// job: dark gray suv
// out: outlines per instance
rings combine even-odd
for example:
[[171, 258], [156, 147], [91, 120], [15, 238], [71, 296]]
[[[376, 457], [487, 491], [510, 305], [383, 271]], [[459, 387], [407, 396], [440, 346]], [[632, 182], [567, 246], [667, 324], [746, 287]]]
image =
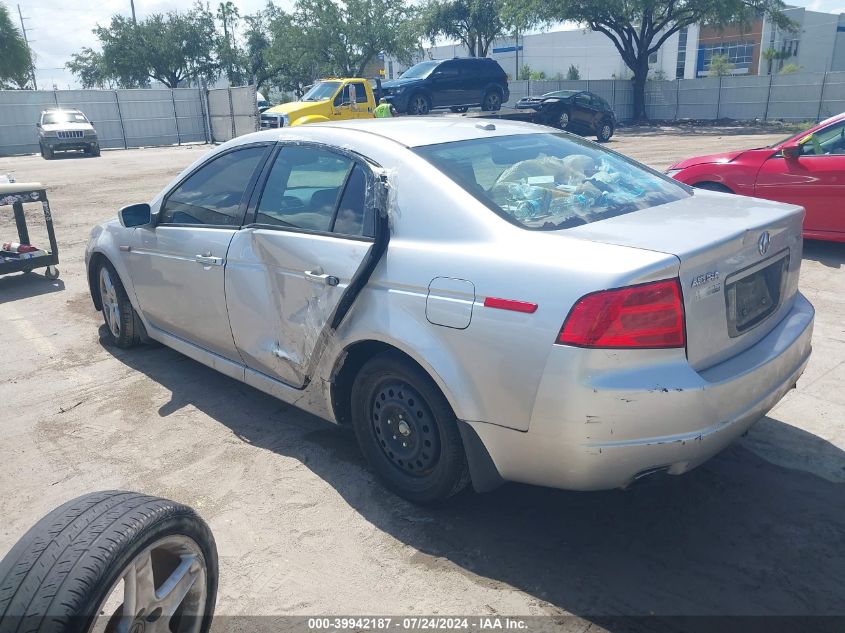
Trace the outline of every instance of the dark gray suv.
[[431, 60], [418, 63], [407, 70], [396, 80], [382, 82], [384, 97], [401, 113], [424, 114], [435, 108], [448, 108], [455, 112], [465, 112], [469, 107], [478, 106], [487, 111], [499, 110], [501, 106], [509, 97], [507, 75], [495, 60], [488, 58], [456, 58], [448, 60]]

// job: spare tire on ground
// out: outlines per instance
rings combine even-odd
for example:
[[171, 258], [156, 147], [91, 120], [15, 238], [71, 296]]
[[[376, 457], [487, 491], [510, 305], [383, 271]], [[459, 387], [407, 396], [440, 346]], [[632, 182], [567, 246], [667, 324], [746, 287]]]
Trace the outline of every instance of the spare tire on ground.
[[166, 628], [172, 631], [206, 633], [210, 626], [216, 599], [218, 572], [216, 544], [208, 525], [190, 507], [168, 500], [127, 491], [106, 491], [88, 494], [68, 502], [46, 515], [27, 532], [0, 563], [0, 633], [81, 633], [91, 631], [111, 632]]

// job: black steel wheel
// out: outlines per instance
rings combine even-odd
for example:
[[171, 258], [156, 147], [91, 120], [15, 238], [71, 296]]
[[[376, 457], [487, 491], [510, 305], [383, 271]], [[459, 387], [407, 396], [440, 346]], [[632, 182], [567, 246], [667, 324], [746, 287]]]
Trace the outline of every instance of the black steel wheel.
[[422, 397], [413, 386], [402, 380], [387, 378], [376, 387], [370, 415], [373, 435], [384, 455], [402, 473], [416, 477], [422, 477], [432, 472], [440, 456], [440, 437], [437, 425], [430, 410]]
[[352, 388], [352, 421], [359, 444], [369, 464], [387, 487], [408, 500], [419, 503], [439, 501], [455, 494], [465, 487], [469, 478], [463, 446], [454, 413], [436, 384], [416, 365], [399, 353], [387, 352], [374, 357], [359, 371]]
[[411, 114], [420, 115], [425, 115], [429, 113], [431, 107], [429, 99], [423, 93], [417, 93], [411, 97], [408, 110]]

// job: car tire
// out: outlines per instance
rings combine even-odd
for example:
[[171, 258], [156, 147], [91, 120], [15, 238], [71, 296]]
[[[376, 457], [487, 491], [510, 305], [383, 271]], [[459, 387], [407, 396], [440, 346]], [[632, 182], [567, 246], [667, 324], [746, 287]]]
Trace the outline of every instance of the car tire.
[[467, 106], [462, 106], [460, 107], [450, 107], [450, 111], [454, 113], [465, 113], [469, 110]]
[[418, 93], [411, 96], [409, 100], [408, 111], [410, 114], [417, 115], [427, 115], [431, 109], [431, 102], [423, 93]]
[[102, 260], [96, 272], [96, 285], [107, 333], [108, 341], [114, 346], [125, 349], [136, 346], [140, 341], [139, 317], [132, 306], [125, 289], [119, 277], [111, 263], [106, 260]]
[[481, 111], [497, 111], [501, 109], [502, 103], [502, 94], [496, 90], [489, 90], [483, 97]]
[[609, 121], [605, 120], [601, 124], [597, 133], [597, 140], [600, 142], [605, 142], [609, 141], [612, 136], [614, 132], [613, 124]]
[[708, 181], [695, 184], [693, 187], [706, 190], [732, 194], [735, 192], [728, 187], [719, 183], [713, 182]]
[[42, 157], [46, 160], [51, 160], [54, 158], [54, 154], [53, 150], [48, 147], [46, 148], [42, 146], [42, 150], [41, 153]]
[[566, 110], [564, 110], [558, 114], [555, 121], [555, 125], [561, 129], [566, 130], [569, 126], [571, 122], [570, 113]]
[[91, 146], [90, 146], [86, 153], [93, 157], [99, 157], [101, 154], [99, 145], [93, 145]]
[[[157, 622], [184, 630], [199, 620], [199, 632], [209, 631], [215, 606], [218, 578], [218, 562], [215, 542], [209, 527], [190, 507], [164, 499], [126, 491], [107, 491], [88, 494], [68, 502], [46, 515], [19, 540], [0, 563], [0, 633], [24, 630], [45, 633], [82, 633], [91, 629], [101, 611], [109, 618], [104, 630], [116, 630], [125, 602], [120, 586], [135, 580], [137, 601], [127, 630], [135, 631], [166, 615], [167, 597], [172, 596], [172, 604], [179, 605], [175, 618]], [[159, 597], [163, 591], [179, 592], [185, 584], [191, 584], [182, 598], [172, 593]], [[182, 578], [183, 585], [164, 584]]]
[[461, 491], [469, 482], [469, 474], [464, 450], [455, 415], [439, 388], [423, 370], [398, 353], [386, 352], [373, 358], [363, 366], [354, 380], [351, 392], [352, 423], [360, 447], [368, 463], [385, 485], [398, 495], [412, 502], [422, 504], [441, 501]]

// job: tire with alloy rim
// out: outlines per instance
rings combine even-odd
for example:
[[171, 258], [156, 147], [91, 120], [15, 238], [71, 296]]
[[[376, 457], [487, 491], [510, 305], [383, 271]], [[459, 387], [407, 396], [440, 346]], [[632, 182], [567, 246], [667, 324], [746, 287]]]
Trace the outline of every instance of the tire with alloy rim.
[[501, 94], [495, 90], [491, 90], [485, 94], [482, 104], [482, 111], [497, 111], [501, 108], [502, 102]]
[[608, 121], [603, 121], [598, 131], [597, 135], [597, 139], [601, 142], [607, 142], [612, 136], [614, 131], [612, 124]]
[[117, 347], [128, 348], [138, 344], [139, 340], [136, 324], [137, 316], [120, 279], [110, 262], [102, 261], [97, 271], [97, 287], [101, 302], [103, 317], [105, 323], [109, 341]]
[[565, 110], [559, 114], [557, 122], [558, 127], [562, 129], [567, 129], [569, 125], [570, 121], [570, 117], [569, 112]]
[[416, 503], [428, 503], [446, 499], [463, 489], [469, 481], [466, 459], [454, 412], [437, 386], [419, 367], [398, 353], [386, 352], [370, 360], [358, 373], [352, 387], [352, 420], [357, 439], [367, 461], [386, 486], [402, 497]]
[[28, 531], [0, 563], [0, 633], [27, 630], [42, 633], [69, 633], [165, 631], [176, 633], [206, 633], [210, 628], [216, 599], [218, 572], [216, 544], [208, 526], [191, 508], [169, 500], [123, 491], [107, 491], [88, 494], [66, 503], [45, 516]]
[[428, 98], [423, 93], [417, 93], [411, 97], [409, 107], [409, 113], [417, 115], [427, 115], [430, 111], [430, 103]]

